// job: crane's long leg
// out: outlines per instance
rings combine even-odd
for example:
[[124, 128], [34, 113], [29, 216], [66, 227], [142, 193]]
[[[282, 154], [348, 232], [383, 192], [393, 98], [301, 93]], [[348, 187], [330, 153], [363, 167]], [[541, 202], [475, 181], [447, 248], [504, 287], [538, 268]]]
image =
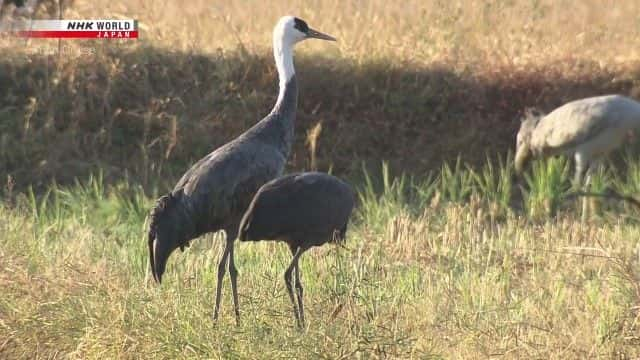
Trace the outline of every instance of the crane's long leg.
[[[576, 190], [588, 191], [587, 187], [590, 180], [590, 172], [591, 168], [589, 162], [586, 158], [584, 154], [577, 152], [574, 157], [575, 161], [575, 175], [573, 187]], [[587, 200], [584, 196], [581, 201], [582, 201], [581, 221], [585, 222], [587, 215]], [[582, 183], [585, 176], [586, 173], [586, 180], [585, 184]]]
[[[584, 186], [584, 191], [587, 192], [590, 190], [589, 187], [590, 186], [593, 174], [600, 168], [602, 164], [599, 158], [591, 162], [588, 169], [586, 170], [586, 174]], [[588, 197], [583, 197], [582, 210], [581, 221], [584, 222], [587, 220], [590, 214], [589, 200], [591, 200], [586, 198]]]
[[293, 294], [292, 277], [291, 278], [292, 272], [297, 265], [299, 257], [300, 257], [304, 250], [300, 246], [296, 250], [294, 255], [290, 264], [287, 268], [285, 272], [284, 277], [289, 297], [291, 302], [293, 306], [294, 314], [298, 327], [302, 327], [299, 316], [297, 304]]
[[305, 326], [304, 305], [303, 304], [303, 288], [300, 279], [299, 261], [297, 261], [295, 267], [295, 286], [297, 291], [297, 295], [299, 314], [301, 326], [304, 328]]
[[582, 181], [586, 172], [587, 172], [589, 167], [589, 163], [583, 154], [578, 152], [574, 155], [575, 163], [575, 170], [574, 185], [575, 189], [582, 189]]
[[231, 282], [233, 300], [234, 304], [234, 308], [236, 319], [236, 324], [239, 325], [240, 323], [240, 316], [238, 295], [237, 288], [237, 280], [238, 272], [235, 266], [234, 257], [234, 250], [233, 239], [227, 241], [231, 242], [229, 265], [229, 271]]
[[224, 276], [229, 255], [233, 246], [233, 241], [231, 241], [227, 238], [226, 244], [221, 258], [218, 265], [218, 272], [216, 292], [216, 297], [214, 314], [213, 318], [215, 322], [218, 318], [221, 297], [222, 283]]

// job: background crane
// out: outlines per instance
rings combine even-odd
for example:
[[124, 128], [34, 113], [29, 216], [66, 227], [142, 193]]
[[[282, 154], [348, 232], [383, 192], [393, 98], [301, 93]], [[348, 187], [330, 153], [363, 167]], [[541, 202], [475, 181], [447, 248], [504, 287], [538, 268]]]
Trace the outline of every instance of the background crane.
[[[599, 164], [602, 158], [621, 145], [630, 131], [640, 127], [640, 103], [629, 98], [619, 95], [607, 95], [578, 100], [570, 102], [554, 110], [547, 115], [537, 114], [528, 111], [517, 134], [515, 165], [516, 173], [520, 175], [532, 157], [544, 157], [562, 154], [575, 158], [575, 171], [574, 186], [581, 186], [584, 179], [584, 186], [589, 184], [592, 172]], [[586, 212], [586, 202], [583, 202], [583, 217]]]
[[161, 197], [151, 212], [148, 241], [151, 269], [156, 282], [160, 282], [169, 256], [178, 246], [181, 250], [193, 239], [203, 234], [223, 230], [226, 234], [226, 245], [219, 263], [214, 318], [218, 318], [222, 282], [228, 260], [236, 319], [239, 322], [239, 309], [237, 291], [237, 270], [234, 263], [233, 247], [242, 215], [259, 187], [282, 173], [292, 145], [297, 101], [297, 84], [293, 64], [293, 48], [296, 43], [309, 38], [336, 40], [332, 37], [311, 29], [303, 20], [290, 16], [285, 16], [278, 21], [273, 32], [273, 49], [279, 77], [279, 94], [274, 108], [265, 118], [234, 140], [224, 145], [200, 160], [185, 173], [170, 193]]
[[[315, 172], [291, 174], [272, 181], [261, 187], [251, 203], [241, 222], [239, 240], [244, 241], [275, 240], [286, 242], [293, 256], [290, 264], [287, 268], [284, 275], [287, 290], [292, 303], [296, 321], [299, 327], [304, 327], [303, 287], [301, 283], [298, 262], [302, 253], [311, 247], [323, 245], [328, 242], [342, 242], [345, 238], [348, 221], [354, 205], [354, 193], [350, 185], [337, 178], [327, 174]], [[292, 273], [295, 269], [295, 285], [297, 292], [297, 305], [294, 297], [292, 287]]]

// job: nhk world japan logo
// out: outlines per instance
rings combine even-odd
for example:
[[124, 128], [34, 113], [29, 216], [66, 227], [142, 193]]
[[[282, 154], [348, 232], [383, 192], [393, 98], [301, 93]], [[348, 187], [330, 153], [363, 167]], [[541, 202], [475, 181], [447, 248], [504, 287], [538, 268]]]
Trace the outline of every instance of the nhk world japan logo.
[[31, 20], [4, 22], [0, 20], [0, 32], [23, 38], [51, 38], [118, 39], [138, 39], [138, 24], [137, 20], [117, 20], [99, 19], [97, 20]]

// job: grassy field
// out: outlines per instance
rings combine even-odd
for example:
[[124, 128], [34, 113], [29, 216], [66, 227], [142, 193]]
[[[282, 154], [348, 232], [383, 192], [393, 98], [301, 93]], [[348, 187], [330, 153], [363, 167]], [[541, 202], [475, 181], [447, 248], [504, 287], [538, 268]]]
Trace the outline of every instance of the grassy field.
[[[207, 236], [182, 254], [173, 254], [162, 286], [156, 286], [150, 278], [144, 227], [147, 210], [152, 203], [139, 187], [125, 183], [106, 187], [99, 176], [72, 187], [52, 187], [41, 200], [29, 194], [15, 194], [0, 207], [0, 288], [0, 353], [1, 357], [157, 358], [350, 358], [354, 357], [433, 358], [634, 358], [640, 355], [640, 211], [617, 204], [600, 203], [600, 215], [587, 223], [578, 222], [575, 203], [565, 199], [570, 183], [564, 162], [552, 161], [535, 166], [519, 211], [512, 210], [511, 167], [495, 163], [476, 173], [463, 166], [445, 166], [437, 176], [423, 180], [392, 176], [384, 165], [381, 174], [368, 176], [359, 190], [359, 204], [345, 248], [328, 246], [311, 251], [302, 258], [308, 325], [304, 333], [296, 329], [282, 277], [290, 256], [285, 246], [277, 244], [239, 244], [236, 252], [242, 316], [241, 326], [235, 327], [227, 276], [221, 320], [216, 325], [211, 321], [217, 262], [223, 244], [221, 236]], [[610, 173], [600, 174], [594, 183], [611, 186], [621, 191], [639, 186], [640, 165], [633, 165], [628, 176], [618, 177]], [[548, 208], [550, 198], [558, 200], [554, 209]], [[543, 181], [556, 173], [558, 181]]]
[[640, 12], [638, 1], [615, 1], [606, 6], [600, 1], [405, 1], [402, 5], [381, 1], [231, 1], [215, 4], [202, 0], [189, 1], [189, 7], [169, 0], [99, 1], [77, 0], [63, 11], [67, 18], [123, 17], [139, 19], [142, 39], [134, 41], [68, 41], [0, 39], [0, 84], [12, 84], [0, 87], [0, 178], [10, 174], [20, 190], [32, 185], [43, 191], [52, 179], [67, 184], [101, 170], [109, 183], [127, 177], [147, 188], [162, 178], [161, 188], [169, 187], [189, 164], [246, 129], [267, 113], [275, 100], [277, 81], [270, 48], [272, 27], [281, 14], [298, 14], [313, 26], [340, 38], [337, 43], [307, 41], [297, 47], [296, 64], [300, 82], [300, 98], [294, 151], [290, 159], [289, 169], [310, 169], [312, 156], [320, 170], [332, 168], [340, 174], [358, 174], [362, 161], [376, 167], [383, 158], [396, 170], [420, 175], [460, 156], [473, 165], [483, 164], [486, 153], [494, 158], [512, 147], [522, 108], [535, 105], [546, 111], [572, 99], [613, 92], [640, 96], [640, 26], [636, 14]]
[[[140, 41], [59, 41], [0, 38], [0, 242], [0, 358], [562, 358], [640, 358], [640, 210], [612, 200], [591, 200], [593, 218], [580, 223], [579, 204], [571, 196], [569, 165], [559, 159], [536, 163], [521, 184], [512, 183], [512, 160], [506, 153], [513, 148], [518, 116], [526, 105], [549, 109], [576, 98], [613, 92], [640, 98], [640, 4], [636, 1], [417, 1], [242, 1], [210, 2], [76, 0], [64, 10], [65, 18], [135, 18], [141, 22]], [[149, 278], [145, 220], [154, 199], [173, 185], [189, 164], [248, 128], [267, 112], [276, 98], [276, 76], [269, 47], [272, 25], [283, 14], [297, 14], [315, 28], [340, 38], [336, 44], [306, 42], [297, 47], [296, 60], [301, 92], [294, 150], [287, 171], [317, 168], [349, 179], [359, 191], [359, 201], [345, 248], [329, 246], [311, 251], [301, 259], [308, 325], [302, 334], [295, 327], [283, 280], [290, 253], [280, 244], [239, 244], [236, 250], [242, 322], [235, 327], [227, 276], [219, 324], [211, 322], [217, 263], [222, 247], [222, 235], [209, 235], [170, 259], [162, 287]], [[609, 187], [626, 194], [640, 194], [640, 159], [630, 154], [593, 179], [593, 192]]]

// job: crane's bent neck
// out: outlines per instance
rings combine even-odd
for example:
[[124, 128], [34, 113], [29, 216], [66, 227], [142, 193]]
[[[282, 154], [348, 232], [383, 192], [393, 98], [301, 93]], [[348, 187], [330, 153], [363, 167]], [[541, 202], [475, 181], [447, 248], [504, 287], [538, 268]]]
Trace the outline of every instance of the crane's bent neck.
[[273, 40], [273, 51], [279, 78], [279, 95], [274, 110], [279, 107], [284, 100], [285, 91], [288, 84], [294, 78], [295, 72], [293, 61], [293, 48], [294, 44], [289, 41], [286, 41], [283, 37], [277, 36]]

